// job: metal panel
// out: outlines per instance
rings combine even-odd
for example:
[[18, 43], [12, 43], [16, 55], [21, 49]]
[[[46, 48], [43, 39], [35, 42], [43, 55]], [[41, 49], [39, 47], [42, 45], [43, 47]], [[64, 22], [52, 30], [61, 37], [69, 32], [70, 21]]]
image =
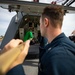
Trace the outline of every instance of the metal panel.
[[17, 31], [21, 21], [22, 17], [22, 16], [19, 12], [18, 16], [19, 20], [18, 23], [15, 23], [15, 18], [16, 16], [13, 17], [10, 23], [5, 35], [0, 47], [2, 50], [4, 46], [12, 39], [13, 39], [16, 33], [16, 31]]
[[[44, 7], [49, 6], [47, 5], [52, 6], [58, 6], [56, 5], [55, 5], [43, 3], [34, 2], [22, 1], [10, 0], [11, 1], [7, 0], [2, 0], [4, 1], [0, 1], [0, 4], [8, 4], [9, 6], [9, 4], [13, 6], [18, 5], [20, 5], [20, 7], [19, 11], [23, 12], [22, 11], [26, 13], [37, 13], [41, 14], [42, 10], [43, 12]], [[67, 11], [73, 13], [74, 12], [75, 14], [75, 7], [65, 6], [60, 6], [65, 10], [69, 10]]]

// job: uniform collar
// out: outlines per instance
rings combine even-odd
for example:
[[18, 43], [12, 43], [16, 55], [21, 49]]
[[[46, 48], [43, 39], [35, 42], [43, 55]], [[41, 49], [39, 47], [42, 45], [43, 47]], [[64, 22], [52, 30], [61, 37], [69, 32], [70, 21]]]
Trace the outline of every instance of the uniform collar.
[[64, 38], [62, 37], [66, 37], [64, 33], [62, 33], [56, 37], [52, 42], [45, 46], [46, 51], [47, 50], [50, 49], [55, 46], [59, 44], [59, 42], [60, 44], [62, 40], [60, 40]]

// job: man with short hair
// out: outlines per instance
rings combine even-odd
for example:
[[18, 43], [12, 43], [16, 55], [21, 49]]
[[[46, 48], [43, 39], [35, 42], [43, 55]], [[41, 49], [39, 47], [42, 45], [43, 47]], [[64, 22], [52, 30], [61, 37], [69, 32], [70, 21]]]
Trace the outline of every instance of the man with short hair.
[[39, 75], [75, 75], [75, 64], [74, 66], [75, 60], [75, 44], [66, 37], [64, 33], [62, 33], [61, 28], [62, 28], [62, 24], [63, 20], [64, 12], [61, 7], [57, 6], [49, 6], [45, 8], [40, 18], [40, 31], [42, 36], [48, 39], [48, 44], [42, 51], [44, 50], [44, 52], [41, 57], [40, 61], [40, 65], [39, 70], [40, 68]]
[[[44, 47], [46, 48], [42, 49], [43, 53], [41, 51], [41, 55], [39, 67], [39, 75], [75, 75], [75, 44], [66, 37], [64, 33], [62, 33], [61, 28], [62, 28], [62, 24], [63, 20], [64, 12], [61, 7], [57, 6], [49, 6], [45, 8], [40, 18], [40, 31], [42, 36], [46, 38], [47, 38], [48, 42], [48, 44]], [[14, 68], [16, 72], [18, 68], [15, 68], [19, 66], [19, 65], [17, 66], [16, 67], [11, 69], [12, 70], [8, 72], [7, 75], [16, 75], [15, 73], [14, 72]], [[17, 75], [25, 75], [23, 74], [19, 74], [20, 71], [23, 72], [22, 71], [24, 70], [20, 70], [19, 72], [18, 70], [18, 74]], [[21, 65], [20, 68], [22, 67]], [[15, 74], [12, 74], [13, 73]]]

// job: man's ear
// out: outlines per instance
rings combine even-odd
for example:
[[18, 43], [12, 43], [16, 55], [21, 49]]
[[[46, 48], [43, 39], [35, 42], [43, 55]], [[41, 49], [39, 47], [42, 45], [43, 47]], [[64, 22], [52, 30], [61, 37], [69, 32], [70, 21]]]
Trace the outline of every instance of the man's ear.
[[49, 19], [48, 18], [44, 18], [44, 23], [45, 27], [48, 27], [49, 25]]

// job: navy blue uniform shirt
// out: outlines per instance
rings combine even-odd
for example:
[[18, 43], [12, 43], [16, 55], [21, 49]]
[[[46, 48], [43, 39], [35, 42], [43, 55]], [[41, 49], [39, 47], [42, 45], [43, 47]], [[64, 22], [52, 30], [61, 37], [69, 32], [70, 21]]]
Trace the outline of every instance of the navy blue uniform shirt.
[[23, 64], [20, 64], [16, 66], [9, 71], [8, 71], [6, 75], [25, 75], [22, 65]]
[[63, 32], [62, 34], [61, 34], [54, 39], [51, 43], [46, 46], [44, 50], [46, 52], [43, 52], [43, 53], [40, 60], [40, 68], [39, 75], [75, 75], [75, 43], [74, 43], [67, 38]]

